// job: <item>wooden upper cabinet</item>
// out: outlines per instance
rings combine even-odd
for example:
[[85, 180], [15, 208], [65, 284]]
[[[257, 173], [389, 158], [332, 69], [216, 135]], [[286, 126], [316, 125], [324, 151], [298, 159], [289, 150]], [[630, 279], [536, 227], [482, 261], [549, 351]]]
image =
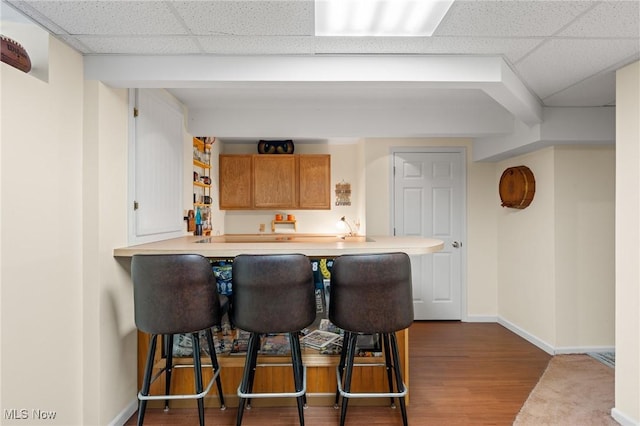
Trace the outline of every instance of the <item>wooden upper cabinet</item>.
[[304, 209], [331, 209], [331, 186], [330, 155], [300, 155], [299, 160], [299, 208]]
[[330, 166], [330, 155], [249, 154], [251, 155], [220, 155], [219, 172], [220, 209], [226, 210], [277, 209], [331, 209]]
[[219, 155], [219, 201], [220, 209], [250, 209], [253, 207], [252, 186], [252, 155]]
[[282, 208], [290, 208], [296, 205], [296, 193], [297, 189], [296, 168], [296, 156], [290, 155], [272, 155], [264, 154], [254, 156], [254, 169], [253, 178], [254, 200], [254, 207], [259, 209]]

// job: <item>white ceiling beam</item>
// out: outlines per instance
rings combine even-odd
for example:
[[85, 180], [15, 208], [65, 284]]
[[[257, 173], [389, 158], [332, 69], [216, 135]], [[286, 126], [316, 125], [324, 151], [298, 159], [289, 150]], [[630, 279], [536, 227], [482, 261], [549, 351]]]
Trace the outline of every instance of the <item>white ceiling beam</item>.
[[451, 105], [408, 108], [396, 105], [385, 108], [379, 108], [363, 106], [358, 108], [348, 107], [327, 107], [311, 108], [281, 105], [270, 108], [244, 106], [240, 108], [226, 108], [222, 105], [189, 110], [188, 129], [191, 134], [202, 135], [215, 134], [218, 138], [273, 139], [317, 139], [339, 137], [396, 137], [400, 135], [407, 137], [476, 137], [512, 133], [515, 120], [497, 105], [479, 110], [469, 107]]
[[543, 112], [544, 121], [539, 125], [529, 127], [517, 122], [514, 131], [510, 134], [477, 138], [474, 143], [473, 160], [493, 162], [541, 149], [548, 146], [567, 145], [603, 145], [615, 143], [615, 107], [586, 107], [582, 108], [544, 107]]
[[538, 101], [517, 78], [500, 57], [447, 56], [273, 56], [138, 56], [85, 55], [85, 79], [98, 80], [114, 87], [161, 88], [199, 88], [224, 87], [230, 84], [309, 84], [340, 83], [374, 88], [379, 87], [391, 88], [398, 87], [465, 89], [479, 89], [484, 91], [517, 119], [529, 125], [537, 124], [542, 120], [541, 107]]

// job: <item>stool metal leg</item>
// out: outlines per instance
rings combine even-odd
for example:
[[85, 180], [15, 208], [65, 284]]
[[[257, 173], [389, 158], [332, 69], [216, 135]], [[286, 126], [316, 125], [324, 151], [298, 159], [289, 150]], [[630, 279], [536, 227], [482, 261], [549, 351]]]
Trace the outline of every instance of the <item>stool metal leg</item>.
[[[158, 335], [152, 335], [148, 350], [142, 387], [141, 392], [142, 395], [148, 395], [151, 382], [151, 377], [153, 366], [154, 357], [156, 349], [157, 339]], [[140, 426], [143, 424], [147, 402], [146, 400], [139, 400], [138, 416], [137, 425]]]
[[[403, 389], [404, 391], [404, 386], [401, 369], [400, 363], [400, 359], [396, 335], [395, 333], [391, 333], [390, 338], [394, 361], [393, 361], [395, 372], [397, 389], [400, 393]], [[406, 426], [408, 425], [407, 415], [404, 396], [398, 397], [400, 405], [403, 421], [403, 425]]]
[[[192, 333], [193, 345], [194, 375], [195, 373], [195, 388], [197, 395], [203, 391], [201, 365], [200, 352], [199, 333]], [[204, 426], [204, 397], [202, 397], [197, 399], [199, 419], [200, 426]]]
[[[294, 379], [295, 391], [298, 392], [302, 391], [304, 387], [303, 380], [303, 371], [301, 349], [297, 331], [296, 333], [289, 333], [289, 337], [291, 350], [292, 363]], [[297, 403], [300, 425], [304, 426], [304, 413], [303, 413], [306, 397], [305, 393], [302, 395], [297, 397]]]
[[[348, 341], [347, 349], [347, 353], [345, 363], [345, 369], [343, 387], [344, 391], [348, 393], [352, 389], [350, 388], [351, 382], [354, 362], [357, 340], [357, 333], [350, 333]], [[349, 398], [343, 396], [342, 401], [342, 406], [340, 420], [340, 426], [344, 426], [345, 422]]]
[[[260, 348], [262, 340], [261, 341], [262, 336], [258, 333], [254, 333], [256, 334], [256, 342], [254, 348], [253, 346], [253, 351], [252, 356], [248, 359], [251, 359], [249, 374], [248, 391], [249, 393], [253, 392], [254, 381], [256, 372], [258, 355]], [[247, 397], [246, 402], [246, 408], [251, 410], [251, 403], [252, 399]]]
[[[302, 353], [300, 341], [300, 332], [293, 332], [295, 333], [290, 333], [289, 338], [290, 342], [295, 340], [296, 344], [298, 353], [300, 355], [299, 358], [298, 368], [300, 380], [300, 388], [296, 388], [296, 393], [302, 390], [304, 385], [303, 382], [304, 370], [304, 366], [302, 360]], [[303, 405], [305, 409], [307, 405], [307, 401], [306, 388], [304, 394], [302, 395], [303, 399]]]
[[[344, 368], [345, 364], [345, 359], [347, 352], [348, 343], [350, 334], [348, 331], [344, 331], [343, 340], [343, 347], [340, 353], [340, 360], [338, 366], [338, 374], [343, 377]], [[336, 392], [334, 404], [334, 408], [339, 408], [339, 403], [340, 393], [338, 388]]]
[[[385, 362], [385, 366], [387, 374], [388, 381], [389, 387], [389, 392], [392, 393], [394, 392], [393, 387], [393, 376], [392, 353], [390, 347], [389, 338], [389, 334], [386, 333], [382, 333], [381, 336], [383, 343], [383, 347]], [[390, 404], [392, 408], [395, 408], [395, 401], [393, 395], [390, 398]]]
[[[165, 381], [165, 395], [169, 395], [170, 391], [173, 365], [173, 357], [172, 359], [173, 351], [173, 344], [174, 336], [171, 334], [167, 335], [163, 335], [164, 339], [166, 360], [166, 368], [165, 372], [166, 376]], [[169, 411], [169, 399], [165, 399], [165, 411]]]
[[[251, 333], [248, 344], [247, 353], [242, 381], [241, 381], [239, 389], [242, 393], [250, 393], [252, 388], [253, 375], [255, 374], [255, 371], [257, 359], [257, 355], [260, 343], [260, 337], [258, 333]], [[239, 400], [236, 425], [241, 426], [243, 414], [247, 400], [248, 399], [240, 396]]]
[[[206, 330], [207, 343], [208, 342], [210, 356], [213, 367], [217, 373], [219, 370], [219, 364], [217, 358], [213, 336], [212, 331], [210, 328]], [[221, 410], [226, 410], [220, 375], [217, 376], [216, 381], [220, 403], [221, 405]]]

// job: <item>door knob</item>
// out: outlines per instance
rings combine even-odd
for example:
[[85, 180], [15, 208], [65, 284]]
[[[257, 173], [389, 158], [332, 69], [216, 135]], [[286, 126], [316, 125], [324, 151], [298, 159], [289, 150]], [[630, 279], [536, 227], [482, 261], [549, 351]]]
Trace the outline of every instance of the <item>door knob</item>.
[[452, 244], [453, 247], [456, 248], [460, 248], [462, 245], [463, 244], [457, 241], [454, 241]]

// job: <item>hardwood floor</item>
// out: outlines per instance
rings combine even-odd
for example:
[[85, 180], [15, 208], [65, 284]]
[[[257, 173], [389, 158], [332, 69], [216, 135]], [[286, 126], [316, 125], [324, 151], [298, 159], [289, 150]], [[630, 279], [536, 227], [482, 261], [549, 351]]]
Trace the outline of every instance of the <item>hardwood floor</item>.
[[[492, 323], [474, 323], [417, 321], [410, 327], [410, 403], [407, 410], [410, 425], [511, 425], [521, 407], [547, 366], [551, 356], [498, 324]], [[402, 425], [399, 408], [362, 406], [350, 405], [347, 416], [347, 425]], [[293, 407], [269, 408], [255, 407], [244, 413], [243, 425], [249, 426], [262, 425], [298, 425], [297, 410]], [[193, 409], [172, 409], [166, 413], [161, 409], [147, 409], [145, 420], [146, 425], [184, 425], [199, 424], [195, 402]], [[339, 411], [331, 407], [308, 407], [305, 411], [305, 425], [310, 426], [339, 425]], [[229, 408], [224, 411], [214, 408], [206, 408], [206, 425], [235, 425], [237, 409]], [[125, 425], [136, 424], [136, 413]]]

